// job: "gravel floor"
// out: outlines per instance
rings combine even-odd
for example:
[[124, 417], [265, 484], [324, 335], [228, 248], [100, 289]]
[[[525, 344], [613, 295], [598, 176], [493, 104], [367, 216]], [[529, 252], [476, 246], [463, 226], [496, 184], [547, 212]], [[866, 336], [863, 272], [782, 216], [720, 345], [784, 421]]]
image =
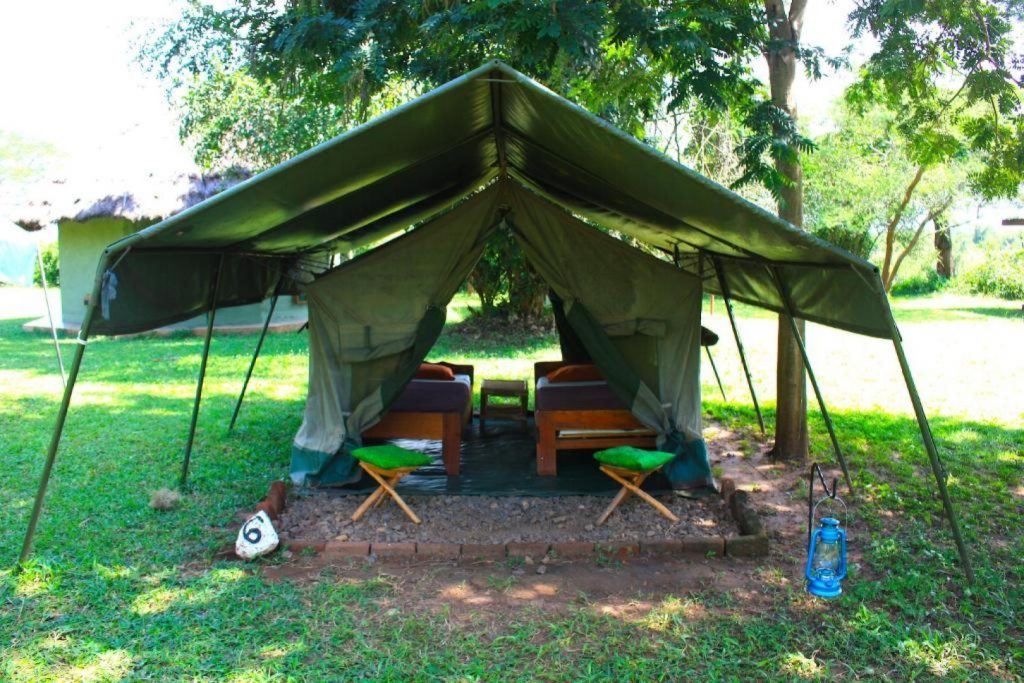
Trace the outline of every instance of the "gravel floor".
[[721, 499], [717, 495], [694, 500], [671, 495], [658, 496], [681, 520], [672, 524], [649, 505], [632, 497], [623, 502], [602, 527], [596, 527], [595, 522], [612, 499], [598, 496], [530, 497], [445, 496], [413, 496], [403, 497], [422, 520], [420, 525], [413, 524], [391, 499], [354, 524], [349, 517], [366, 497], [359, 495], [313, 494], [290, 499], [278, 527], [288, 538], [319, 541], [418, 542], [475, 543], [499, 544], [514, 542], [592, 542], [654, 539], [663, 540], [687, 536], [709, 536], [736, 533], [736, 527]]

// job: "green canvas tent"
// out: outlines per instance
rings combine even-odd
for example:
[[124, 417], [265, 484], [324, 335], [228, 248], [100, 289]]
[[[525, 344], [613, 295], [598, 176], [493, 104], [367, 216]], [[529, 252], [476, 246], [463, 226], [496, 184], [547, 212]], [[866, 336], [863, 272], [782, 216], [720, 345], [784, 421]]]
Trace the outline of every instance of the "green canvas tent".
[[[802, 231], [634, 139], [502, 63], [495, 60], [369, 122], [108, 247], [103, 254], [48, 456], [21, 557], [26, 558], [88, 335], [137, 332], [209, 312], [221, 307], [258, 302], [276, 293], [307, 292], [311, 299], [311, 385], [304, 425], [294, 443], [295, 473], [303, 478], [344, 478], [345, 441], [375, 419], [410, 376], [443, 322], [443, 308], [491, 229], [511, 229], [540, 274], [564, 302], [570, 325], [638, 419], [658, 431], [662, 444], [678, 453], [684, 480], [700, 478], [707, 465], [700, 444], [695, 339], [699, 339], [699, 294], [703, 290], [799, 318], [894, 342], [944, 504], [968, 574], [970, 569], [927, 420], [914, 386], [879, 276], [873, 265]], [[619, 292], [644, 290], [654, 280], [671, 283], [634, 299], [616, 295], [605, 310], [586, 292], [590, 282], [571, 266], [613, 247], [593, 226], [616, 230], [661, 251], [671, 260], [648, 266], [662, 277], [635, 271], [601, 285]], [[380, 271], [357, 262], [317, 277], [325, 255], [371, 243], [411, 228], [412, 232], [362, 258], [364, 264], [385, 263]], [[187, 471], [209, 345], [208, 333], [184, 459], [183, 480]], [[638, 358], [655, 347], [670, 361], [655, 372]], [[401, 293], [389, 288], [384, 270], [403, 274]], [[831, 432], [831, 425], [812, 373], [810, 377]]]

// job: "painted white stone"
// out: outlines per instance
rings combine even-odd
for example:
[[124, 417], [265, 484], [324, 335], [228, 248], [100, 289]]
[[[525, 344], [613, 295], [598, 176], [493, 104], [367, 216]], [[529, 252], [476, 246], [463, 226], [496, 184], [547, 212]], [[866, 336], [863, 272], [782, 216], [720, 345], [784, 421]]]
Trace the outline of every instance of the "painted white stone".
[[264, 511], [260, 512], [246, 521], [242, 526], [236, 541], [235, 552], [241, 559], [250, 560], [272, 552], [279, 544], [279, 538], [270, 519]]

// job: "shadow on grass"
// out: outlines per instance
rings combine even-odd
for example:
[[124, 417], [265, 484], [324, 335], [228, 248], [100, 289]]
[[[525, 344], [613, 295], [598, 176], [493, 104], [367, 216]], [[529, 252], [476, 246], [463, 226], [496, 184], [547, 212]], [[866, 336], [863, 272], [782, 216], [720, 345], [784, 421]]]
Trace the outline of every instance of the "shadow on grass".
[[1019, 320], [1024, 320], [1024, 309], [1020, 308], [986, 307], [965, 307], [963, 308], [954, 308], [949, 310], [968, 313], [980, 316], [994, 317]]

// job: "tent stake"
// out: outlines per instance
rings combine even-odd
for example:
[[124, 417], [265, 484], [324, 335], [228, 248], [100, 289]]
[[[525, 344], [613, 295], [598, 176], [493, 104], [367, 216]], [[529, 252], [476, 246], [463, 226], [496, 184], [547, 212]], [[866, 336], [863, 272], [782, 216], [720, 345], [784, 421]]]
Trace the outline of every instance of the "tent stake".
[[54, 345], [63, 386], [67, 387], [67, 378], [61, 350], [56, 331], [50, 303], [47, 294], [48, 287], [45, 272], [45, 267], [41, 255], [41, 251], [37, 245], [36, 252], [37, 262], [40, 272], [40, 276], [50, 329]]
[[216, 311], [216, 305], [219, 289], [224, 258], [223, 253], [218, 259], [210, 299], [210, 308], [196, 391], [190, 425], [185, 447], [183, 462], [179, 482], [179, 487], [184, 489], [187, 482], [191, 454], [199, 412], [208, 358], [212, 337]]
[[[22, 570], [31, 552], [35, 532], [55, 460], [68, 412], [73, 391], [79, 372], [95, 310], [98, 305], [101, 276], [97, 278], [93, 293], [85, 313], [68, 377], [52, 434], [38, 488], [18, 563], [18, 570]], [[105, 265], [101, 258], [101, 268]]]
[[945, 472], [940, 460], [930, 427], [929, 422], [919, 395], [904, 351], [900, 335], [887, 301], [885, 301], [888, 323], [897, 356], [911, 400], [924, 444], [938, 487], [944, 508], [967, 579], [973, 585], [976, 581], [969, 553], [961, 534], [957, 514], [947, 488]]
[[228, 432], [232, 431], [236, 421], [252, 374], [259, 355], [273, 315], [276, 306], [278, 295], [277, 290], [271, 299], [270, 307], [248, 369], [230, 422]]
[[753, 403], [762, 436], [767, 434], [763, 417], [758, 401], [751, 373], [747, 361], [743, 344], [737, 327], [728, 286], [725, 279], [720, 260], [716, 258], [713, 261], [725, 306], [732, 329], [734, 337]]
[[704, 346], [705, 350], [718, 385], [724, 402], [728, 402], [719, 374], [716, 367], [709, 346]]
[[839, 462], [849, 491], [853, 496], [854, 490], [846, 461], [839, 444], [830, 415], [828, 411], [807, 353], [806, 348], [795, 319], [795, 310], [781, 277], [776, 268], [772, 268], [771, 273], [774, 278], [787, 313], [786, 317], [790, 324], [794, 337], [799, 349], [817, 400], [824, 421], [832, 443], [834, 451]]

